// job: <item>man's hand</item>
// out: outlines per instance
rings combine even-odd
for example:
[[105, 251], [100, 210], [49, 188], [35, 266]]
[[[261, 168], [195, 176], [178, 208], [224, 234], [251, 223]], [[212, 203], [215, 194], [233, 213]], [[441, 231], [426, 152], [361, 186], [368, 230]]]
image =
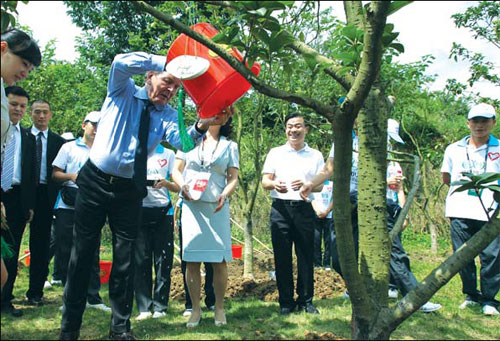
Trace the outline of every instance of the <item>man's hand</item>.
[[277, 192], [282, 193], [287, 193], [288, 191], [286, 184], [286, 182], [281, 180], [275, 180], [274, 183], [274, 188]]
[[317, 217], [321, 219], [322, 219], [326, 218], [327, 214], [327, 212], [323, 211], [319, 211], [321, 212], [317, 212]]
[[157, 180], [154, 185], [153, 188], [158, 189], [162, 188], [163, 187], [168, 187], [166, 186], [170, 183], [165, 179], [159, 179], [161, 180]]
[[312, 182], [309, 181], [304, 183], [300, 189], [300, 194], [301, 198], [305, 201], [308, 201], [309, 195], [311, 194], [313, 187], [313, 186]]
[[387, 184], [391, 189], [395, 190], [399, 190], [401, 185], [404, 178], [402, 175], [395, 175], [388, 178], [387, 179]]
[[3, 203], [1, 203], [1, 228], [6, 230], [9, 229], [6, 218], [6, 214], [5, 207]]
[[293, 191], [297, 191], [300, 190], [304, 183], [302, 179], [298, 179], [291, 182], [291, 188]]

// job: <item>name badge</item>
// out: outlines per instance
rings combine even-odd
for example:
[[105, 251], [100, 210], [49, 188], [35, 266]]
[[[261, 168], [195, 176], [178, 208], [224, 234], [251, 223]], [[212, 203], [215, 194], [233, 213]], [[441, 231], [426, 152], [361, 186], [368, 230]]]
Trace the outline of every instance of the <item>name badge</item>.
[[194, 185], [191, 186], [190, 193], [191, 197], [195, 200], [199, 200], [206, 189], [208, 184], [211, 173], [209, 172], [199, 172], [201, 173], [197, 173], [195, 177], [190, 181], [188, 181]]

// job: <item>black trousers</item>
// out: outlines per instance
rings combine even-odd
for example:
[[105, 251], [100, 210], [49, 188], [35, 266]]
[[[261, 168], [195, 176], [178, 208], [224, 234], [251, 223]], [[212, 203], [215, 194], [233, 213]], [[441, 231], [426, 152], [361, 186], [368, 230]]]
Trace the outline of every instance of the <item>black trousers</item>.
[[53, 218], [53, 207], [50, 206], [47, 185], [41, 183], [37, 188], [36, 201], [33, 220], [30, 224], [30, 236], [29, 241], [31, 256], [29, 287], [26, 295], [29, 299], [32, 298], [40, 299], [43, 295], [43, 287], [49, 272], [49, 252], [51, 227]]
[[[207, 308], [211, 307], [215, 305], [215, 296], [213, 284], [213, 280], [214, 274], [212, 264], [204, 262], [205, 272], [205, 278], [204, 287], [205, 299], [204, 301]], [[185, 293], [185, 309], [192, 309], [192, 302], [187, 285], [186, 278], [186, 267], [187, 263], [182, 260], [182, 227], [179, 220], [179, 235], [181, 250], [180, 248], [181, 265], [181, 269], [183, 276], [183, 281]]]
[[91, 269], [96, 250], [98, 249], [101, 230], [107, 217], [112, 233], [113, 255], [113, 264], [110, 276], [109, 287], [109, 294], [112, 311], [111, 332], [116, 333], [130, 332], [130, 319], [133, 303], [134, 261], [134, 252], [142, 205], [143, 193], [138, 190], [131, 179], [122, 179], [112, 178], [97, 169], [89, 160], [82, 168], [77, 179], [79, 190], [76, 200], [75, 209], [75, 223], [73, 241], [66, 285], [63, 297], [64, 305], [61, 326], [61, 332], [73, 332], [79, 330], [81, 326]]
[[[321, 218], [315, 217], [314, 236], [314, 265], [317, 267], [331, 267], [331, 245], [332, 231], [333, 227], [331, 218]], [[322, 247], [324, 241], [324, 252], [323, 254]]]
[[3, 259], [8, 273], [8, 277], [5, 285], [1, 293], [1, 302], [2, 306], [9, 306], [14, 298], [13, 293], [13, 289], [18, 271], [18, 260], [22, 238], [28, 217], [26, 217], [22, 209], [20, 186], [13, 186], [12, 189], [6, 192], [2, 192], [2, 201], [5, 207], [6, 213], [6, 218], [9, 226], [9, 230], [1, 229], [1, 234], [5, 241], [12, 249], [14, 255], [10, 258]]
[[[390, 264], [389, 272], [390, 276], [390, 283], [394, 284], [401, 292], [402, 296], [404, 296], [418, 285], [418, 282], [411, 270], [409, 258], [401, 242], [401, 233], [399, 233], [392, 242]], [[398, 205], [394, 206], [388, 203], [387, 207], [388, 211], [387, 219], [388, 231], [391, 232], [402, 209]]]
[[[300, 306], [312, 302], [314, 291], [314, 224], [315, 214], [311, 204], [304, 201], [290, 201], [274, 199], [271, 210], [270, 217], [271, 233], [274, 255], [276, 274], [276, 278], [279, 295], [280, 308], [294, 308], [296, 304]], [[296, 303], [294, 300], [294, 289], [292, 255], [292, 246], [295, 245], [295, 251], [297, 258], [297, 263], [298, 273], [296, 290], [298, 297]]]
[[[54, 253], [54, 269], [58, 268], [57, 269], [58, 279], [62, 280], [64, 286], [66, 284], [67, 278], [68, 268], [73, 241], [74, 220], [75, 212], [73, 209], [57, 209], [55, 213], [55, 220], [52, 228], [51, 245], [52, 252]], [[87, 294], [87, 302], [91, 304], [97, 304], [102, 303], [102, 299], [99, 294], [100, 288], [101, 287], [100, 280], [99, 251], [100, 243], [95, 253], [90, 274], [90, 279]], [[57, 270], [54, 270], [54, 278]]]
[[[500, 236], [498, 236], [484, 249], [480, 252], [479, 256], [481, 264], [480, 273], [480, 293], [477, 289], [477, 277], [476, 266], [474, 260], [469, 263], [459, 272], [463, 287], [463, 293], [467, 295], [470, 299], [481, 302], [481, 304], [495, 306], [499, 304], [494, 298], [499, 291], [500, 287]], [[487, 222], [469, 219], [451, 218], [451, 239], [454, 252], [476, 234]]]
[[[166, 215], [171, 206], [166, 207], [150, 208], [143, 208], [142, 220], [139, 229], [136, 241], [135, 256], [135, 276], [134, 287], [138, 310], [140, 312], [147, 312], [152, 310], [156, 312], [162, 312], [167, 310], [169, 298], [170, 290], [174, 248], [173, 243], [173, 215]], [[152, 270], [153, 263], [155, 271], [154, 289], [153, 287]]]

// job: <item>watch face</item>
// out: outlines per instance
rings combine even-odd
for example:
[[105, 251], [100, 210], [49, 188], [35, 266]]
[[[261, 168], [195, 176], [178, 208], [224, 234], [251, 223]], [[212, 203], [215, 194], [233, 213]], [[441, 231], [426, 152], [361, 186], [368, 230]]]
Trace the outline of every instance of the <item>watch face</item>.
[[201, 57], [189, 55], [182, 55], [175, 58], [166, 65], [166, 71], [178, 78], [182, 80], [188, 80], [193, 79], [200, 76], [205, 73], [208, 69], [210, 65], [209, 61], [206, 59]]

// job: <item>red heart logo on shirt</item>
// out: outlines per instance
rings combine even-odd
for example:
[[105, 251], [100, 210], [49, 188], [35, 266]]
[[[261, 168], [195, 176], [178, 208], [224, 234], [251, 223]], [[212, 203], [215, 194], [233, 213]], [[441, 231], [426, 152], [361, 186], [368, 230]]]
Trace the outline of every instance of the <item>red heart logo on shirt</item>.
[[164, 167], [166, 166], [168, 161], [166, 160], [168, 159], [159, 159], [158, 162], [160, 166], [160, 167]]
[[492, 153], [494, 152], [489, 152], [488, 155], [490, 159], [491, 160], [493, 161], [499, 158], [500, 157], [500, 153], [498, 152]]

